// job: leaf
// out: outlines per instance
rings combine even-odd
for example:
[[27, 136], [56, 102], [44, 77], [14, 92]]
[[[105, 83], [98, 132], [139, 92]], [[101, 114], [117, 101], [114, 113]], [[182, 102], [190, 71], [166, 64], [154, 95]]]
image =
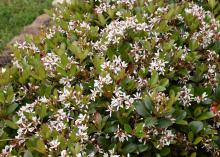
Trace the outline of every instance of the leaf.
[[167, 156], [170, 152], [170, 148], [169, 147], [165, 147], [160, 151], [160, 155], [163, 156]]
[[194, 140], [193, 144], [195, 145], [199, 144], [202, 140], [204, 138], [200, 137], [198, 137]]
[[192, 157], [196, 157], [196, 155], [197, 157], [196, 152], [194, 152], [189, 156]]
[[178, 120], [174, 123], [181, 125], [187, 125], [189, 123], [185, 120]]
[[104, 61], [104, 58], [101, 56], [95, 55], [93, 59], [93, 63], [98, 72], [101, 72], [101, 65]]
[[117, 126], [115, 125], [111, 126], [107, 126], [106, 124], [106, 127], [104, 131], [106, 133], [112, 133], [116, 131], [117, 130]]
[[161, 92], [166, 90], [166, 88], [162, 86], [159, 86], [155, 88], [156, 93], [157, 92]]
[[139, 144], [138, 147], [138, 152], [140, 152], [141, 153], [146, 151], [150, 149], [151, 147], [149, 145], [145, 144]]
[[18, 129], [18, 125], [14, 122], [9, 120], [5, 120], [6, 125], [11, 128], [14, 129]]
[[41, 127], [41, 132], [40, 130], [41, 135], [44, 139], [48, 139], [50, 137], [51, 133], [49, 128], [46, 124], [42, 124]]
[[215, 91], [215, 97], [219, 102], [220, 100], [220, 86], [218, 86]]
[[5, 99], [5, 97], [3, 91], [0, 91], [0, 103], [4, 103]]
[[124, 150], [122, 150], [124, 154], [126, 154], [131, 153], [136, 151], [137, 147], [137, 146], [138, 145], [131, 143], [127, 145], [122, 149]]
[[45, 154], [46, 152], [46, 148], [44, 143], [43, 140], [39, 139], [38, 141], [37, 139], [36, 147], [34, 149], [39, 152]]
[[138, 123], [135, 127], [135, 135], [139, 138], [145, 137], [144, 136], [145, 134], [143, 128], [144, 130], [144, 123]]
[[189, 46], [191, 50], [192, 51], [196, 50], [199, 46], [198, 42], [195, 40], [191, 40], [189, 44]]
[[211, 9], [214, 9], [216, 5], [217, 4], [215, 0], [208, 0], [208, 4]]
[[10, 105], [7, 110], [7, 114], [10, 114], [14, 112], [18, 106], [18, 104], [16, 103], [14, 103]]
[[203, 128], [203, 123], [200, 121], [193, 121], [189, 123], [189, 126], [191, 130], [195, 133], [196, 133], [200, 132]]
[[172, 125], [172, 121], [168, 119], [162, 118], [164, 119], [159, 119], [158, 122], [158, 127], [163, 128], [167, 128]]
[[69, 46], [69, 48], [71, 51], [76, 57], [76, 58], [80, 59], [80, 63], [81, 62], [88, 56], [89, 50], [88, 49], [82, 50], [78, 43], [75, 41]]
[[127, 133], [131, 133], [132, 131], [132, 129], [130, 125], [128, 124], [124, 124], [124, 129]]
[[176, 121], [183, 120], [186, 116], [187, 115], [186, 111], [182, 110], [176, 110], [174, 114]]
[[169, 84], [169, 80], [166, 78], [165, 78], [161, 80], [159, 84], [160, 86], [167, 87]]
[[48, 115], [47, 111], [47, 107], [46, 104], [42, 104], [40, 107], [39, 105], [39, 109], [38, 114], [40, 117], [42, 119]]
[[153, 109], [152, 102], [149, 96], [147, 95], [145, 96], [143, 102], [144, 100], [144, 104], [148, 111], [151, 113]]
[[145, 124], [147, 127], [151, 127], [157, 124], [157, 119], [154, 117], [147, 117], [145, 120]]
[[98, 18], [101, 25], [104, 26], [105, 26], [106, 22], [106, 21], [105, 17], [101, 14], [98, 14]]
[[33, 157], [32, 153], [28, 150], [26, 150], [23, 157]]
[[208, 111], [208, 112], [203, 113], [196, 119], [201, 121], [202, 120], [206, 120], [214, 117], [215, 116], [213, 112]]
[[158, 82], [159, 76], [157, 72], [155, 71], [153, 71], [152, 74], [150, 81], [149, 79], [149, 83], [152, 87], [153, 86]]
[[135, 108], [137, 113], [142, 116], [146, 116], [150, 114], [148, 113], [147, 110], [144, 105], [141, 101], [135, 101], [134, 104]]
[[199, 106], [195, 108], [194, 111], [194, 116], [197, 117], [202, 113], [202, 107]]
[[191, 130], [188, 134], [188, 139], [191, 143], [194, 139], [194, 135], [192, 131]]

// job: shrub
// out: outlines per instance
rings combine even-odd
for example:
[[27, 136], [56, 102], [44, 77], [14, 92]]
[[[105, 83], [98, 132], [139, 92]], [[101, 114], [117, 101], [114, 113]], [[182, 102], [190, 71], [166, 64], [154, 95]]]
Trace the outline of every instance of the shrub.
[[[17, 44], [12, 48], [14, 53], [12, 64], [1, 70], [0, 79], [1, 90], [0, 97], [1, 108], [0, 112], [1, 122], [0, 136], [2, 152], [2, 156], [13, 155], [22, 156], [89, 156], [102, 156], [106, 157], [129, 156], [157, 156], [219, 156], [220, 98], [219, 74], [220, 68], [219, 60], [220, 46], [220, 25], [213, 10], [219, 5], [212, 0], [207, 3], [199, 4], [192, 2], [169, 3], [162, 0], [153, 1], [135, 0], [87, 1], [73, 0], [71, 4], [59, 6], [51, 11], [52, 20], [51, 26], [36, 37], [29, 37], [25, 43]], [[207, 10], [210, 6], [212, 11]]]

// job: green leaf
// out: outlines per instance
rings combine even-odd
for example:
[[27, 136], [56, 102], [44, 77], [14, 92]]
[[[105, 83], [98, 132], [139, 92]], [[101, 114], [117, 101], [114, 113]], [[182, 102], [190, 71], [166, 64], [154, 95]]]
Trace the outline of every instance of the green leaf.
[[7, 103], [11, 103], [12, 102], [14, 98], [14, 94], [13, 87], [10, 86], [7, 90], [6, 96], [7, 94], [6, 101]]
[[219, 102], [220, 100], [220, 86], [218, 86], [215, 91], [215, 97]]
[[144, 127], [144, 123], [138, 123], [135, 127], [135, 135], [139, 138], [145, 137], [144, 136], [145, 134], [143, 129]]
[[38, 141], [37, 139], [36, 147], [34, 149], [39, 152], [43, 154], [47, 153], [46, 152], [46, 148], [44, 143], [43, 140], [39, 139]]
[[213, 112], [208, 111], [208, 112], [203, 113], [196, 119], [201, 121], [202, 120], [206, 120], [214, 117], [215, 116]]
[[196, 50], [199, 46], [199, 45], [197, 41], [198, 40], [191, 40], [189, 44], [189, 46], [191, 50], [192, 51]]
[[7, 114], [10, 114], [14, 112], [18, 106], [18, 104], [16, 103], [14, 103], [10, 105], [7, 110]]
[[188, 139], [191, 143], [194, 139], [194, 135], [192, 131], [191, 130], [188, 134]]
[[145, 96], [143, 102], [144, 100], [144, 104], [147, 109], [150, 113], [154, 110], [153, 109], [151, 98], [147, 95]]
[[137, 113], [142, 116], [146, 116], [149, 115], [149, 114], [143, 103], [140, 101], [135, 101], [134, 104], [135, 108]]
[[6, 125], [11, 128], [14, 129], [18, 129], [18, 125], [14, 122], [9, 120], [5, 120]]
[[167, 87], [169, 84], [169, 79], [165, 78], [161, 80], [159, 84], [160, 86]]
[[101, 14], [98, 14], [98, 18], [101, 25], [104, 26], [105, 26], [106, 22], [106, 21], [105, 17]]
[[104, 132], [107, 133], [112, 133], [116, 131], [117, 130], [117, 126], [116, 125], [110, 126], [106, 125]]
[[76, 58], [80, 59], [81, 63], [88, 55], [89, 51], [88, 49], [82, 50], [78, 43], [79, 42], [74, 41], [69, 47], [69, 48], [71, 51], [76, 57]]
[[95, 55], [93, 59], [93, 63], [98, 72], [101, 72], [101, 65], [104, 61], [104, 58], [101, 56]]
[[166, 88], [162, 86], [157, 86], [155, 89], [156, 92], [161, 92], [166, 90]]
[[145, 144], [139, 144], [138, 147], [138, 152], [140, 152], [141, 153], [146, 151], [150, 149], [151, 147], [149, 145]]
[[157, 124], [157, 119], [154, 117], [147, 117], [145, 120], [145, 124], [147, 127], [151, 127]]
[[134, 152], [137, 150], [137, 145], [132, 143], [131, 143], [127, 145], [122, 149], [124, 150], [122, 150], [124, 154], [126, 154]]
[[44, 139], [48, 139], [50, 137], [51, 133], [49, 128], [46, 124], [42, 124], [41, 127], [41, 132], [40, 130], [41, 135]]
[[132, 131], [132, 129], [130, 125], [128, 124], [124, 124], [124, 129], [127, 133], [131, 133]]
[[200, 132], [203, 128], [203, 123], [200, 121], [193, 121], [189, 123], [189, 126], [191, 130], [195, 133], [196, 133]]
[[0, 103], [4, 103], [5, 99], [5, 97], [3, 91], [0, 91]]
[[202, 113], [202, 107], [199, 106], [195, 108], [194, 111], [194, 116], [197, 117]]
[[204, 138], [200, 137], [198, 137], [194, 140], [193, 144], [195, 145], [199, 144], [202, 140]]
[[174, 114], [176, 121], [183, 120], [186, 116], [187, 115], [186, 111], [182, 110], [176, 110]]
[[174, 123], [181, 125], [187, 125], [189, 123], [185, 120], [178, 120]]
[[160, 151], [160, 155], [163, 156], [167, 156], [170, 152], [170, 148], [169, 147], [165, 147]]
[[156, 85], [157, 81], [158, 83], [159, 76], [157, 72], [155, 71], [153, 71], [152, 74], [150, 81], [149, 79], [149, 84], [152, 86]]
[[26, 150], [23, 157], [33, 157], [32, 153], [28, 150]]
[[159, 119], [158, 122], [158, 127], [163, 128], [167, 128], [172, 125], [172, 121], [168, 119], [162, 118], [163, 119]]
[[197, 156], [196, 152], [194, 152], [189, 156], [192, 157], [196, 157]]
[[211, 9], [214, 9], [216, 5], [217, 4], [215, 0], [208, 0], [208, 4]]
[[47, 108], [46, 104], [41, 104], [43, 105], [39, 106], [38, 114], [40, 117], [42, 119], [48, 115], [47, 112]]

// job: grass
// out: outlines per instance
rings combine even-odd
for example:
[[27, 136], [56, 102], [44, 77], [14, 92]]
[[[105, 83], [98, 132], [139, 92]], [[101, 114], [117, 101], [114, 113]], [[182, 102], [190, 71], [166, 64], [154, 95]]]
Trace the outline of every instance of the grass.
[[4, 48], [9, 41], [15, 36], [19, 34], [23, 28], [25, 26], [29, 24], [39, 15], [43, 13], [45, 8], [46, 9], [51, 6], [52, 0], [0, 0], [0, 53]]

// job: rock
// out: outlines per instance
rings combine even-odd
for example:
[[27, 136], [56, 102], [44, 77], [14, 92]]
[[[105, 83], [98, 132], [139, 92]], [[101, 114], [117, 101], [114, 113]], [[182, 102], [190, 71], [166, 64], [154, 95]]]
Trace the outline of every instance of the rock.
[[[17, 42], [19, 43], [23, 43], [25, 40], [25, 36], [28, 35], [35, 35], [39, 34], [40, 31], [42, 27], [47, 27], [49, 25], [50, 17], [49, 15], [45, 14], [38, 16], [33, 23], [28, 26], [24, 27], [24, 29], [21, 33], [20, 35], [16, 36], [11, 40], [7, 46], [8, 47], [13, 44]], [[0, 67], [1, 67], [9, 63], [11, 63], [10, 62], [12, 58], [10, 54], [11, 54], [11, 52], [9, 48], [6, 48], [0, 56]]]
[[40, 32], [41, 28], [49, 25], [50, 17], [49, 15], [45, 14], [44, 14], [40, 16], [36, 18], [36, 19], [31, 25], [24, 27], [24, 29], [19, 36], [14, 37], [9, 44], [10, 45], [15, 43], [16, 42], [21, 43], [25, 41], [25, 35], [36, 35]]

